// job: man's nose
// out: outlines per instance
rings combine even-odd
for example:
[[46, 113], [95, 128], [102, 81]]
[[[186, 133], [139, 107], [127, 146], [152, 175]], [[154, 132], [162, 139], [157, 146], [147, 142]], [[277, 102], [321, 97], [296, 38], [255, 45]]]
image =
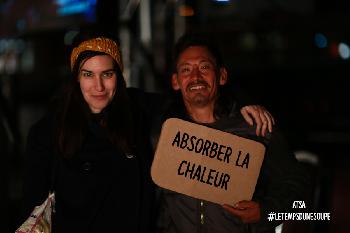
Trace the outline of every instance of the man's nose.
[[192, 67], [191, 78], [198, 79], [202, 78], [199, 68], [199, 66], [197, 65], [195, 65]]

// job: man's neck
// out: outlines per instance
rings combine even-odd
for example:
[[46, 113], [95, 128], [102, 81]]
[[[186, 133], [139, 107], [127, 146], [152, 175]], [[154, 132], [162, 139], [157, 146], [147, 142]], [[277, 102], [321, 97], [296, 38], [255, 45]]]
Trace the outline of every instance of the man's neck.
[[212, 123], [216, 121], [215, 117], [214, 116], [214, 105], [211, 105], [203, 107], [192, 106], [186, 105], [186, 109], [191, 118], [196, 122], [201, 123]]

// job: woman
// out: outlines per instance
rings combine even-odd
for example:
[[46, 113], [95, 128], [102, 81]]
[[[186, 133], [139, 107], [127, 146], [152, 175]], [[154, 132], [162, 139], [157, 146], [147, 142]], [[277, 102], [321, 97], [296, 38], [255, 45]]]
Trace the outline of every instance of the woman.
[[[119, 232], [123, 231], [132, 232], [148, 232], [151, 215], [152, 197], [152, 186], [149, 175], [150, 155], [151, 148], [147, 145], [146, 133], [140, 125], [142, 118], [141, 113], [133, 114], [126, 90], [125, 81], [122, 74], [123, 66], [118, 44], [110, 39], [101, 37], [89, 39], [83, 38], [73, 50], [71, 56], [71, 68], [73, 76], [65, 91], [62, 103], [58, 106], [57, 110], [33, 126], [29, 133], [26, 153], [24, 193], [27, 217], [33, 208], [44, 200], [52, 187], [55, 192], [56, 198], [55, 213], [53, 217], [53, 232]], [[138, 129], [136, 134], [133, 129]]]
[[[149, 109], [160, 106], [154, 104], [144, 104], [148, 100], [154, 100], [154, 96], [147, 96], [135, 90], [127, 91], [123, 74], [123, 66], [119, 45], [107, 37], [85, 36], [79, 38], [71, 54], [71, 64], [72, 76], [65, 90], [62, 100], [53, 111], [33, 126], [29, 133], [26, 151], [24, 190], [25, 216], [27, 217], [35, 206], [41, 204], [48, 195], [49, 190], [54, 190], [56, 197], [55, 213], [53, 217], [53, 232], [73, 233], [86, 232], [152, 232], [153, 220], [153, 196], [154, 186], [150, 178], [151, 148], [149, 144], [149, 133], [145, 122], [149, 122], [149, 115], [157, 115]], [[262, 110], [255, 106], [246, 109], [246, 113], [253, 112], [259, 119], [265, 120], [264, 116], [270, 115]], [[267, 124], [261, 126], [266, 129]], [[267, 122], [272, 120], [267, 117]]]

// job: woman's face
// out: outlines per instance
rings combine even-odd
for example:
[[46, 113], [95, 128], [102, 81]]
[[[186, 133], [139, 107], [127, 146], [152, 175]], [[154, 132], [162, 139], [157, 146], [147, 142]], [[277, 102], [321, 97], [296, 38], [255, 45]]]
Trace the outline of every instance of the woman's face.
[[88, 59], [84, 61], [79, 73], [78, 79], [83, 97], [88, 104], [91, 112], [96, 113], [100, 113], [112, 100], [115, 94], [117, 85], [117, 79], [116, 72], [113, 65], [113, 59], [108, 55], [98, 55]]

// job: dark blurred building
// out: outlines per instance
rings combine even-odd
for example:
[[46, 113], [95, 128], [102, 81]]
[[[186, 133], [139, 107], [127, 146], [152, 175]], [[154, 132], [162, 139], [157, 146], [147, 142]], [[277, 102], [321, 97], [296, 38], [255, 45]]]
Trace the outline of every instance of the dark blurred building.
[[162, 91], [166, 89], [172, 54], [171, 48], [178, 37], [185, 32], [190, 30], [212, 36], [218, 40], [228, 66], [232, 84], [252, 97], [258, 103], [265, 105], [277, 119], [277, 124], [285, 133], [292, 147], [314, 170], [315, 185], [312, 204], [316, 212], [331, 212], [332, 221], [328, 222], [302, 222], [308, 226], [293, 232], [329, 232], [334, 233], [347, 232], [349, 201], [350, 173], [349, 169], [350, 155], [347, 148], [350, 143], [350, 111], [348, 105], [350, 80], [347, 76], [350, 58], [350, 2], [343, 0], [288, 0], [282, 1], [234, 0], [226, 1], [204, 0], [140, 0], [100, 0], [51, 0], [47, 1], [35, 0], [0, 0], [0, 83], [1, 93], [8, 106], [7, 116], [17, 134], [16, 151], [8, 161], [11, 165], [9, 188], [4, 195], [13, 202], [11, 226], [16, 225], [16, 209], [20, 195], [21, 156], [29, 126], [43, 115], [50, 100], [68, 74], [68, 48], [72, 38], [79, 29], [87, 27], [96, 27], [115, 33], [121, 40], [125, 66], [125, 74], [129, 86], [141, 87], [149, 91]]

